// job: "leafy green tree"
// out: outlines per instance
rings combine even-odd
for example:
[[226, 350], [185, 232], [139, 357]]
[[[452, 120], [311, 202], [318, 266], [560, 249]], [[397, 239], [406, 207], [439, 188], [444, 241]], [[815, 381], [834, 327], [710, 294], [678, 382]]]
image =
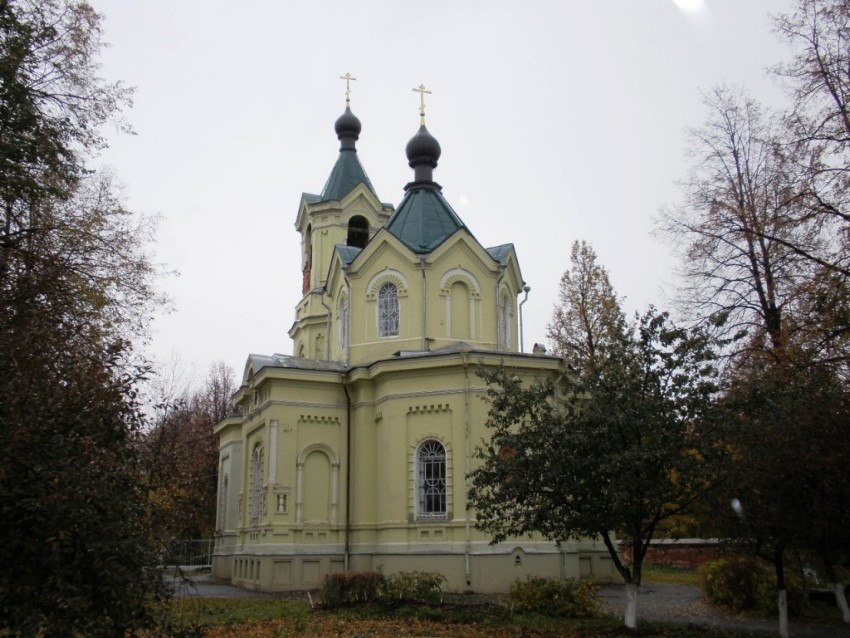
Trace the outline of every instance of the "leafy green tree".
[[147, 495], [138, 480], [142, 468], [136, 442], [143, 425], [135, 390], [148, 371], [133, 355], [132, 339], [143, 338], [156, 296], [152, 282], [155, 271], [144, 255], [149, 227], [120, 206], [110, 176], [89, 171], [85, 163], [104, 145], [100, 125], [116, 119], [129, 94], [119, 85], [105, 83], [97, 76], [97, 55], [101, 46], [99, 17], [89, 4], [75, 0], [0, 0], [0, 397], [0, 626], [0, 634], [27, 636], [118, 636], [149, 621], [149, 603], [163, 593], [156, 550], [147, 526]]
[[[712, 483], [711, 460], [715, 453], [716, 432], [711, 420], [712, 400], [716, 391], [714, 357], [708, 338], [700, 332], [673, 327], [667, 315], [650, 309], [632, 325], [626, 325], [607, 282], [607, 275], [589, 251], [580, 247], [573, 254], [580, 267], [563, 280], [566, 287], [594, 287], [594, 295], [574, 295], [568, 290], [566, 299], [603, 299], [603, 305], [567, 309], [566, 315], [609, 317], [599, 322], [584, 322], [585, 326], [604, 324], [606, 336], [594, 350], [577, 348], [560, 378], [539, 380], [527, 387], [505, 367], [484, 375], [489, 385], [491, 441], [476, 449], [481, 465], [471, 473], [470, 501], [476, 512], [478, 528], [490, 533], [496, 543], [510, 536], [536, 532], [555, 542], [589, 536], [601, 537], [626, 585], [626, 626], [636, 627], [637, 595], [644, 556], [660, 522], [686, 511]], [[614, 537], [615, 531], [632, 547], [632, 565], [622, 562]], [[588, 342], [587, 336], [578, 331], [571, 333], [576, 345]]]
[[[733, 461], [727, 468], [727, 479], [718, 493], [718, 504], [713, 513], [716, 523], [725, 524], [725, 533], [775, 567], [782, 632], [787, 635], [786, 556], [791, 552], [808, 556], [812, 566], [819, 565], [830, 582], [838, 583], [834, 567], [850, 556], [850, 488], [846, 480], [846, 469], [850, 460], [850, 397], [844, 381], [835, 369], [818, 362], [807, 365], [803, 355], [778, 361], [755, 357], [738, 364], [734, 379], [721, 403], [724, 418], [730, 427], [725, 443], [730, 448]], [[846, 620], [847, 610], [841, 584], [835, 589]]]

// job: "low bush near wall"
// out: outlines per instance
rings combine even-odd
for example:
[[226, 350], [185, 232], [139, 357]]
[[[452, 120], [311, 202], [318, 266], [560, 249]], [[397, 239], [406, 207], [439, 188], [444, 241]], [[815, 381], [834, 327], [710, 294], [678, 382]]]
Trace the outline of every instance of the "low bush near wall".
[[590, 582], [577, 582], [571, 579], [560, 580], [538, 577], [530, 577], [526, 580], [513, 582], [510, 591], [511, 609], [518, 613], [538, 613], [553, 616], [579, 618], [589, 618], [598, 614], [598, 587]]
[[322, 583], [321, 596], [324, 606], [329, 609], [335, 609], [344, 606], [358, 603], [411, 601], [432, 603], [441, 601], [442, 586], [446, 579], [442, 574], [435, 572], [401, 572], [386, 576], [380, 572], [354, 572], [345, 574], [340, 573], [328, 575]]
[[381, 572], [352, 572], [331, 574], [324, 579], [321, 590], [321, 596], [324, 606], [329, 609], [334, 609], [339, 607], [356, 603], [365, 603], [377, 601], [380, 588], [386, 577]]
[[443, 584], [446, 580], [444, 576], [437, 572], [398, 572], [387, 577], [380, 585], [381, 599], [404, 601], [412, 601], [433, 603], [441, 600]]
[[[739, 556], [712, 561], [701, 567], [700, 572], [702, 589], [711, 603], [735, 611], [745, 611], [749, 610], [767, 614], [775, 613], [777, 602], [777, 596], [774, 573], [770, 566], [755, 557]], [[789, 568], [786, 573], [789, 612], [798, 615], [806, 604], [806, 595], [802, 584]]]

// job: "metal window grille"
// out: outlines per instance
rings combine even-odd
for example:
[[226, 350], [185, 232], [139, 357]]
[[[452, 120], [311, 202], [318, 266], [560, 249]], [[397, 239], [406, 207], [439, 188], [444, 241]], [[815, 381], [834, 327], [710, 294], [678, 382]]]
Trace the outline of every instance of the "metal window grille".
[[380, 337], [397, 336], [399, 329], [399, 308], [397, 287], [391, 283], [384, 283], [379, 290], [378, 297], [378, 328]]
[[425, 517], [438, 517], [445, 516], [447, 510], [446, 505], [446, 456], [445, 449], [438, 441], [428, 440], [420, 448], [418, 461], [419, 481], [419, 515]]
[[169, 566], [194, 567], [210, 566], [212, 562], [212, 554], [214, 546], [214, 539], [172, 539], [165, 558], [164, 563]]

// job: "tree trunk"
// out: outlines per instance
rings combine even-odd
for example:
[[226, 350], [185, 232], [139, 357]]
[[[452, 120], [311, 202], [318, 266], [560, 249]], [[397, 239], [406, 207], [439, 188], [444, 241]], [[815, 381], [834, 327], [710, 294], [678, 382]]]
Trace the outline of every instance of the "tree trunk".
[[637, 611], [638, 589], [638, 585], [630, 582], [625, 585], [626, 608], [625, 609], [625, 625], [627, 628], [634, 629], [637, 627]]
[[833, 586], [837, 604], [842, 613], [843, 621], [846, 623], [850, 623], [850, 607], [848, 607], [848, 602], [844, 592], [844, 587], [842, 583], [834, 581]]
[[778, 590], [778, 597], [777, 597], [779, 617], [779, 634], [781, 638], [789, 638], [790, 635], [788, 621], [787, 596], [787, 590], [783, 588]]

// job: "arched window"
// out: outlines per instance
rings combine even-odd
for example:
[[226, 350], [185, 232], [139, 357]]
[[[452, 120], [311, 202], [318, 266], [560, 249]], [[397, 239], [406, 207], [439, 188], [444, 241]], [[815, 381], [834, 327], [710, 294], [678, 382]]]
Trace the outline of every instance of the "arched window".
[[417, 515], [422, 518], [445, 518], [447, 511], [446, 452], [444, 446], [438, 441], [431, 439], [422, 443], [417, 454]]
[[399, 332], [399, 313], [398, 290], [395, 284], [388, 282], [381, 285], [378, 295], [378, 337], [384, 337], [397, 336]]
[[262, 487], [263, 477], [263, 449], [261, 444], [256, 444], [253, 450], [251, 461], [250, 505], [250, 524], [258, 524], [261, 512]]
[[363, 249], [368, 241], [369, 237], [369, 225], [367, 219], [362, 216], [356, 215], [349, 220], [346, 245]]

